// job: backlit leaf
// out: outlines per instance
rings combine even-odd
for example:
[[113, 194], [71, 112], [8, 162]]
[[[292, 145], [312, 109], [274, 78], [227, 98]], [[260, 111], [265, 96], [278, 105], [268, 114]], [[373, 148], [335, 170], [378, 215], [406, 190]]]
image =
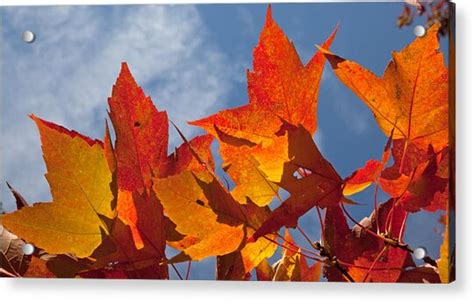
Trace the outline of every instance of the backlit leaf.
[[394, 52], [392, 59], [381, 78], [356, 63], [345, 59], [326, 51], [325, 54], [338, 78], [355, 93], [373, 112], [382, 131], [388, 136], [393, 131], [393, 139], [403, 139], [408, 143], [416, 144], [420, 148], [426, 150], [430, 143], [437, 152], [448, 143], [448, 70], [444, 64], [443, 55], [439, 50], [438, 33], [439, 25], [434, 24], [428, 31], [426, 35], [417, 39], [400, 52]]
[[[294, 125], [302, 125], [311, 133], [315, 133], [317, 126], [316, 116], [317, 96], [325, 59], [321, 52], [317, 52], [306, 65], [302, 64], [292, 42], [287, 37], [272, 18], [271, 7], [269, 6], [264, 27], [261, 33], [259, 42], [254, 51], [253, 71], [247, 72], [248, 84], [249, 104], [237, 108], [226, 110], [200, 120], [190, 123], [202, 128], [219, 139], [221, 146], [220, 152], [224, 162], [223, 166], [236, 185], [233, 195], [242, 203], [247, 197], [260, 206], [268, 205], [277, 192], [277, 188], [271, 181], [281, 177], [284, 162], [288, 161], [286, 144], [281, 142], [282, 138], [275, 134], [281, 128], [282, 120]], [[334, 31], [324, 45], [329, 48], [335, 35]], [[270, 171], [263, 161], [272, 162]]]
[[112, 176], [107, 163], [102, 142], [88, 138], [78, 133], [41, 119], [32, 115], [31, 117], [36, 123], [40, 133], [44, 159], [46, 163], [47, 171], [46, 177], [50, 186], [53, 202], [38, 203], [2, 217], [2, 222], [5, 227], [22, 238], [52, 254], [73, 253], [82, 258], [90, 256], [102, 241], [103, 232], [108, 233], [108, 229], [101, 217], [113, 218], [115, 209], [111, 208], [113, 196], [109, 186], [112, 180]]

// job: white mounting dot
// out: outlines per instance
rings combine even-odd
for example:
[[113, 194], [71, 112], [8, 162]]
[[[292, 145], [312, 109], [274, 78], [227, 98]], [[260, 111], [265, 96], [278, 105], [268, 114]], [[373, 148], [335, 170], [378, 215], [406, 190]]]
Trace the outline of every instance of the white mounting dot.
[[35, 40], [35, 34], [31, 31], [27, 30], [22, 33], [22, 40], [26, 43], [33, 43]]
[[416, 248], [413, 252], [414, 257], [419, 260], [423, 259], [427, 254], [426, 249], [422, 247], [417, 247], [419, 248]]
[[28, 243], [27, 242], [24, 246], [23, 244], [22, 250], [24, 255], [32, 255], [34, 253], [35, 249], [35, 248], [32, 244]]
[[426, 30], [424, 26], [420, 25], [416, 25], [418, 26], [415, 26], [414, 30], [414, 34], [418, 37], [422, 37], [426, 34]]

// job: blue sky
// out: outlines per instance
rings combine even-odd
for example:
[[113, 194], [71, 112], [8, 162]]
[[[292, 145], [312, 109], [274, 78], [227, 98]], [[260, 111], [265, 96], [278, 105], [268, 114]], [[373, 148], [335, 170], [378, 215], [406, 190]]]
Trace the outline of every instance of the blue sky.
[[[120, 68], [120, 62], [127, 61], [135, 77], [160, 110], [167, 110], [171, 119], [189, 136], [199, 133], [198, 129], [186, 125], [185, 121], [196, 119], [225, 108], [247, 104], [245, 72], [251, 67], [252, 51], [257, 42], [265, 17], [266, 5], [260, 4], [236, 5], [200, 5], [146, 6], [2, 8], [1, 99], [1, 183], [8, 179], [31, 202], [50, 200], [50, 195], [44, 175], [45, 169], [41, 156], [40, 142], [34, 124], [26, 117], [30, 112], [93, 137], [102, 138], [106, 108], [106, 100]], [[273, 4], [273, 17], [294, 43], [303, 61], [307, 61], [315, 51], [314, 45], [322, 43], [339, 22], [340, 28], [331, 50], [344, 57], [354, 60], [381, 75], [394, 50], [400, 50], [415, 38], [411, 28], [398, 29], [395, 21], [402, 9], [402, 3], [319, 3], [315, 4]], [[380, 157], [386, 138], [380, 131], [370, 112], [358, 98], [337, 80], [327, 64], [321, 84], [318, 109], [319, 128], [316, 139], [324, 155], [343, 177], [364, 164], [367, 159]], [[414, 246], [425, 246], [432, 257], [437, 257], [441, 237], [432, 228], [443, 229], [435, 223], [439, 215], [416, 214], [409, 219], [410, 234], [405, 239]], [[191, 276], [195, 279], [214, 279], [213, 258], [194, 265]], [[321, 236], [315, 212], [310, 212], [302, 220], [303, 227], [315, 241]], [[14, 202], [5, 186], [0, 185], [0, 198], [6, 211], [14, 210]], [[354, 206], [349, 209], [357, 219], [370, 215], [370, 206]], [[38, 37], [33, 44], [22, 43], [21, 34], [24, 30], [33, 30]], [[372, 191], [368, 190], [354, 198], [361, 204], [372, 204]], [[181, 142], [175, 132], [171, 129], [171, 149]], [[442, 48], [446, 54], [447, 40], [442, 38]], [[295, 232], [298, 242], [302, 242]]]

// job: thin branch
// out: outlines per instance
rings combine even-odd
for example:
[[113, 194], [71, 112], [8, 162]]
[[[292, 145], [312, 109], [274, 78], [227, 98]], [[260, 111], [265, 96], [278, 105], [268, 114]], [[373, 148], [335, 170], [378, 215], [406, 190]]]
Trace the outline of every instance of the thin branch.
[[172, 262], [171, 265], [174, 270], [180, 279], [181, 280], [183, 280], [183, 278], [181, 274], [179, 272], [176, 267]]
[[[285, 243], [293, 247], [293, 248], [300, 249], [305, 252], [315, 256], [319, 257], [320, 255], [310, 250], [303, 247], [298, 246], [295, 244], [291, 242], [290, 242], [284, 238], [284, 237], [279, 234], [277, 234], [278, 238], [282, 239], [284, 242]], [[284, 248], [286, 247], [282, 245], [278, 245], [280, 246]], [[313, 244], [312, 245], [313, 247]]]
[[190, 261], [192, 260], [188, 261], [187, 272], [186, 270], [186, 275], [185, 279], [188, 280], [189, 280], [190, 273], [191, 269], [191, 265], [192, 261]]
[[341, 206], [345, 214], [349, 219], [363, 230], [372, 235], [382, 240], [384, 240], [384, 237], [376, 233], [367, 227], [366, 227], [362, 225], [356, 220], [352, 217], [345, 207], [343, 203], [341, 203]]
[[312, 246], [314, 241], [313, 242], [300, 226], [297, 226], [297, 229], [302, 235], [308, 243]]
[[343, 276], [347, 281], [351, 282], [355, 282], [353, 278], [352, 277], [345, 268], [341, 266], [341, 264], [339, 260], [335, 255], [331, 255], [327, 249], [322, 245], [318, 242], [315, 243], [315, 248], [320, 251], [320, 255], [326, 257], [327, 260], [326, 263], [333, 267], [335, 267]]
[[326, 242], [325, 237], [325, 226], [322, 217], [320, 208], [317, 206], [315, 206], [315, 207], [317, 211], [318, 217], [320, 224], [321, 230], [321, 234], [322, 242], [324, 243]]
[[[287, 246], [285, 246], [278, 242], [266, 236], [262, 236], [266, 239], [274, 243], [280, 247], [287, 250], [291, 251], [312, 260], [320, 262], [324, 262], [322, 259], [316, 258], [315, 257], [304, 254], [297, 250], [290, 248]], [[294, 246], [296, 245], [291, 245]]]
[[377, 196], [379, 187], [378, 181], [375, 185], [374, 196], [374, 211], [376, 227], [377, 233], [380, 233], [379, 221], [378, 208]]

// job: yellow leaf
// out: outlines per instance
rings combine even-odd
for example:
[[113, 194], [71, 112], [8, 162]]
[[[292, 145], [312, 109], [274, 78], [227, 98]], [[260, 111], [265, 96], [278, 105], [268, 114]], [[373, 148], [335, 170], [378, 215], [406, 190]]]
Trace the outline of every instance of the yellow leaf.
[[153, 187], [164, 208], [164, 213], [176, 226], [176, 231], [187, 237], [187, 241], [193, 239], [193, 244], [184, 247], [182, 258], [175, 258], [176, 262], [186, 259], [200, 260], [209, 256], [225, 255], [234, 251], [240, 246], [244, 237], [244, 228], [243, 221], [245, 220], [237, 204], [233, 199], [208, 172], [202, 172], [198, 176], [187, 170], [179, 174], [161, 179], [155, 179]]
[[114, 218], [114, 209], [110, 208], [113, 197], [109, 185], [113, 179], [104, 154], [104, 150], [101, 142], [92, 140], [75, 132], [32, 116], [38, 127], [41, 137], [43, 153], [47, 168], [46, 177], [49, 183], [53, 199], [53, 203], [39, 203], [10, 214], [6, 214], [2, 218], [3, 225], [15, 234], [52, 254], [74, 253], [79, 258], [89, 257], [102, 241], [102, 232], [108, 232], [100, 216]]

